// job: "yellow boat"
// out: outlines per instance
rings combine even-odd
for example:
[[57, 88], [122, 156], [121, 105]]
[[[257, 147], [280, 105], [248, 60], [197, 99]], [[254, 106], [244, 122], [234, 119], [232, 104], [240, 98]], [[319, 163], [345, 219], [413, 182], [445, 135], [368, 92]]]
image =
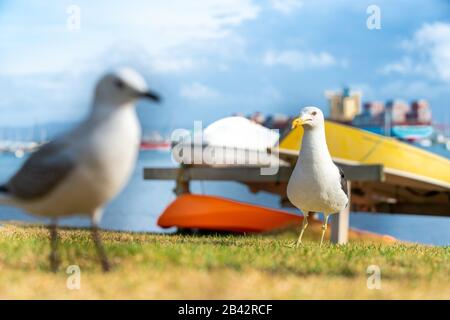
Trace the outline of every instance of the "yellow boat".
[[[385, 181], [375, 183], [366, 183], [360, 186], [352, 186], [352, 191], [358, 188], [362, 189], [365, 196], [358, 198], [359, 193], [355, 191], [356, 203], [367, 204], [374, 206], [373, 211], [378, 211], [383, 208], [389, 213], [396, 209], [406, 213], [414, 213], [427, 212], [437, 214], [450, 215], [450, 160], [440, 156], [394, 139], [338, 123], [326, 121], [325, 125], [328, 148], [335, 162], [349, 165], [370, 164], [380, 164], [384, 166]], [[282, 155], [297, 157], [301, 146], [301, 141], [303, 129], [298, 127], [287, 134], [280, 142], [278, 152]], [[377, 203], [383, 203], [383, 206], [376, 208]]]

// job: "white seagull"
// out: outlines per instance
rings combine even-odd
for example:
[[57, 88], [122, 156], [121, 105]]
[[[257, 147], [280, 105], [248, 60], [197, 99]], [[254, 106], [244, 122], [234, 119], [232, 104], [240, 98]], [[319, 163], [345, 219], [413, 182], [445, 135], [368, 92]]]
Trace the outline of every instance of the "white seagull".
[[91, 217], [92, 234], [104, 271], [108, 271], [110, 267], [98, 233], [98, 225], [105, 206], [126, 184], [135, 166], [141, 135], [141, 130], [135, 110], [135, 102], [141, 98], [148, 98], [154, 101], [159, 101], [159, 96], [148, 90], [145, 80], [133, 69], [123, 68], [102, 77], [96, 87], [92, 105], [92, 110], [85, 120], [76, 128], [43, 146], [29, 157], [23, 165], [7, 183], [0, 186], [0, 204], [16, 206], [31, 214], [51, 219], [50, 229], [51, 245], [50, 264], [53, 271], [58, 269], [57, 242], [57, 218], [75, 215], [85, 215]]
[[301, 231], [295, 247], [297, 247], [301, 244], [303, 234], [308, 224], [308, 215], [321, 211], [324, 215], [324, 220], [322, 228], [322, 233], [320, 245], [322, 245], [328, 221], [329, 215], [334, 213], [338, 213], [348, 205], [348, 189], [344, 174], [333, 162], [328, 149], [325, 136], [324, 117], [322, 112], [319, 108], [313, 107], [306, 107], [302, 109], [299, 117], [292, 122], [292, 129], [302, 125], [304, 130], [301, 149], [297, 162], [289, 180], [287, 188], [287, 195], [292, 204], [293, 204], [303, 212], [304, 218]]

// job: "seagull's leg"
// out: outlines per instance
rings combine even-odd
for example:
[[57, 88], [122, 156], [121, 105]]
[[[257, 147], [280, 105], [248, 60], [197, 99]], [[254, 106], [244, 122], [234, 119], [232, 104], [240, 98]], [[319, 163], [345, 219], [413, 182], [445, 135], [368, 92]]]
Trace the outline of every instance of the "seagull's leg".
[[110, 271], [111, 268], [105, 251], [100, 237], [98, 226], [98, 224], [95, 218], [93, 218], [92, 221], [92, 234], [93, 240], [95, 244], [98, 255], [99, 256], [103, 271], [106, 272]]
[[324, 221], [322, 227], [322, 233], [321, 237], [320, 246], [322, 246], [324, 238], [325, 233], [327, 229], [328, 220], [329, 216], [329, 214], [325, 213], [324, 213]]
[[302, 243], [302, 239], [304, 232], [308, 225], [308, 216], [310, 212], [306, 212], [305, 214], [304, 212], [304, 217], [300, 234], [296, 243], [296, 248], [298, 248]]
[[52, 272], [57, 272], [59, 263], [58, 258], [57, 249], [58, 245], [57, 226], [57, 219], [52, 219], [52, 220], [49, 226], [50, 238], [51, 252], [49, 257], [50, 265]]

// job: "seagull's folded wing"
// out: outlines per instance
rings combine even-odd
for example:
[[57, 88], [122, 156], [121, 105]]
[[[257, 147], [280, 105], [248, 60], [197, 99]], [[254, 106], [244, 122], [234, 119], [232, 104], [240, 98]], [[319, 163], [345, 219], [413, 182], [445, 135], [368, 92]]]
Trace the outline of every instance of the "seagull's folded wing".
[[348, 186], [347, 181], [344, 174], [343, 170], [339, 167], [338, 166], [340, 176], [340, 180], [341, 188], [348, 198]]
[[26, 200], [30, 200], [44, 196], [51, 191], [72, 171], [76, 164], [75, 160], [68, 149], [66, 144], [62, 141], [53, 141], [43, 146], [29, 157], [21, 168], [10, 180], [7, 184], [8, 193], [17, 198]]

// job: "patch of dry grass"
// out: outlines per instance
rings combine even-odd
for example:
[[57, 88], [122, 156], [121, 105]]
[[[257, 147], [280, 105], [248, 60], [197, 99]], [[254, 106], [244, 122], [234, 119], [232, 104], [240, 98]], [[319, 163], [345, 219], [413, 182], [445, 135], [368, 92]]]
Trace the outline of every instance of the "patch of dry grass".
[[[60, 232], [61, 237], [60, 250], [62, 262], [60, 271], [56, 274], [49, 272], [47, 257], [49, 252], [47, 229], [37, 226], [3, 225], [0, 229], [0, 298], [89, 299], [105, 298], [196, 299], [231, 299], [362, 298], [374, 299], [381, 298], [422, 298], [450, 299], [450, 281], [449, 247], [436, 247], [397, 243], [385, 243], [365, 240], [363, 236], [355, 237], [349, 245], [343, 246], [327, 245], [319, 249], [316, 241], [319, 231], [319, 226], [308, 229], [306, 246], [296, 250], [286, 247], [286, 243], [296, 237], [296, 233], [290, 230], [269, 235], [209, 235], [205, 236], [145, 234], [112, 232], [103, 233], [104, 242], [114, 266], [112, 273], [103, 274], [97, 262], [95, 251], [88, 232], [84, 230], [64, 230]], [[65, 286], [68, 276], [65, 272], [66, 266], [75, 264], [81, 268], [81, 290], [70, 290]], [[369, 290], [366, 285], [367, 277], [366, 270], [369, 265], [377, 265], [381, 268], [382, 290]]]

